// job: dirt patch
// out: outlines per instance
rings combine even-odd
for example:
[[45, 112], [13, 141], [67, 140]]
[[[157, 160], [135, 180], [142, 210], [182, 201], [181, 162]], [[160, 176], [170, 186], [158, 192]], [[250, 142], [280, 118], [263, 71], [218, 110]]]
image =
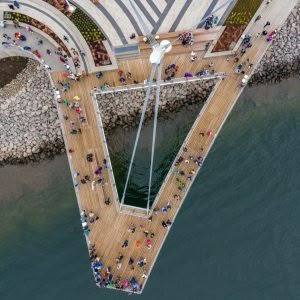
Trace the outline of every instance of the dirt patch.
[[213, 49], [212, 52], [219, 52], [233, 50], [237, 42], [240, 38], [247, 26], [245, 25], [238, 25], [234, 26], [227, 26]]
[[28, 61], [28, 59], [23, 57], [7, 57], [9, 58], [0, 59], [0, 71], [1, 69], [0, 76], [0, 88], [2, 88], [16, 78], [19, 73], [24, 70], [27, 65]]

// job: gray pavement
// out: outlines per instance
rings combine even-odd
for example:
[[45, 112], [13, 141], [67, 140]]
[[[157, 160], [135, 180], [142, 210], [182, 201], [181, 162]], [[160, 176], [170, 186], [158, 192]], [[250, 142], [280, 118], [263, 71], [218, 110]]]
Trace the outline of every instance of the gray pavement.
[[[26, 51], [20, 51], [22, 50], [16, 51], [19, 47], [12, 47], [11, 51], [6, 45], [2, 45], [2, 42], [14, 43], [11, 41], [16, 40], [16, 44], [20, 46], [29, 46], [32, 51], [37, 50], [41, 55], [41, 59], [43, 59], [47, 65], [49, 65], [52, 69], [52, 71], [60, 71], [65, 70], [64, 64], [59, 60], [59, 56], [55, 54], [56, 49], [57, 49], [55, 45], [41, 35], [36, 32], [30, 33], [23, 27], [17, 29], [12, 25], [7, 25], [6, 28], [0, 28], [0, 43], [1, 41], [0, 50], [0, 58], [8, 56], [14, 56], [17, 52], [22, 57], [24, 53], [26, 54]], [[19, 32], [25, 36], [27, 40], [25, 41], [20, 41], [15, 39], [15, 32]], [[6, 34], [11, 37], [10, 41], [3, 37], [3, 34]], [[74, 67], [72, 63], [70, 58], [68, 64], [69, 62], [74, 72]], [[43, 41], [43, 45], [38, 45], [39, 40]], [[47, 54], [47, 49], [51, 50], [51, 55]], [[24, 55], [27, 56], [31, 57], [29, 55]]]

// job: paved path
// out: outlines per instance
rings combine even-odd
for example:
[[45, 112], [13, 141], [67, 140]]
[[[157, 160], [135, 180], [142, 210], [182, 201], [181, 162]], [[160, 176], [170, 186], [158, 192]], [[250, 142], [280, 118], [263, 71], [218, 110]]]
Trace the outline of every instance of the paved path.
[[[58, 37], [62, 40], [65, 35], [69, 38], [69, 42], [64, 43], [72, 54], [71, 47], [77, 50], [78, 53], [80, 49], [86, 56], [80, 55], [81, 65], [83, 69], [87, 72], [96, 72], [102, 70], [112, 69], [116, 69], [116, 61], [112, 58], [114, 64], [110, 66], [95, 67], [95, 64], [89, 47], [82, 35], [75, 25], [62, 13], [52, 6], [41, 0], [20, 0], [20, 9], [14, 11], [33, 17], [53, 30]], [[3, 0], [0, 3], [0, 13], [2, 18], [3, 11], [10, 11], [7, 5], [13, 3], [13, 1]], [[107, 43], [106, 47], [111, 57], [113, 55], [108, 44]]]
[[[166, 214], [153, 214], [152, 222], [139, 217], [119, 213], [119, 206], [114, 204], [115, 196], [113, 183], [110, 170], [105, 170], [104, 175], [104, 181], [108, 183], [92, 191], [90, 183], [82, 185], [76, 190], [80, 208], [93, 211], [99, 215], [100, 219], [90, 226], [91, 231], [88, 239], [96, 246], [96, 253], [104, 265], [101, 273], [103, 277], [106, 268], [111, 266], [111, 273], [115, 277], [120, 276], [121, 280], [134, 276], [140, 284], [144, 285], [148, 277], [143, 278], [141, 274], [149, 274], [170, 229], [161, 227], [161, 221], [169, 219], [174, 220], [193, 181], [189, 182], [186, 178], [182, 177], [186, 184], [187, 189], [182, 191], [178, 190], [175, 178], [171, 170], [154, 204], [160, 209], [170, 201], [173, 208]], [[205, 158], [214, 142], [234, 104], [243, 90], [240, 85], [241, 77], [233, 72], [237, 65], [232, 58], [228, 61], [223, 57], [216, 57], [208, 59], [198, 59], [192, 64], [189, 60], [189, 55], [165, 57], [164, 67], [172, 63], [179, 64], [179, 70], [177, 75], [181, 77], [186, 70], [194, 73], [202, 69], [211, 61], [213, 61], [215, 71], [220, 72], [225, 71], [228, 76], [225, 80], [220, 82], [218, 88], [208, 101], [202, 110], [185, 142], [188, 152], [179, 151], [179, 155], [188, 160], [189, 155], [196, 157], [200, 155]], [[70, 157], [70, 164], [72, 171], [76, 170], [81, 176], [88, 175], [92, 178], [97, 165], [101, 165], [104, 158], [108, 159], [105, 149], [105, 143], [103, 138], [101, 124], [97, 123], [98, 119], [93, 100], [90, 97], [90, 89], [106, 81], [110, 83], [118, 82], [118, 75], [114, 72], [106, 72], [103, 80], [99, 81], [93, 76], [83, 78], [80, 82], [72, 83], [72, 87], [65, 98], [72, 99], [75, 95], [79, 95], [86, 112], [88, 124], [82, 127], [82, 134], [75, 136], [68, 134], [70, 127], [70, 121], [61, 120], [66, 134], [66, 147], [74, 148], [75, 152]], [[266, 17], [272, 24], [271, 29], [275, 29], [283, 23], [298, 0], [294, 0], [284, 3], [280, 0], [273, 0], [273, 2], [263, 14], [265, 19], [253, 25], [248, 32], [253, 34], [262, 30]], [[126, 72], [130, 71], [134, 79], [140, 82], [149, 77], [150, 69], [148, 58], [122, 62], [120, 68]], [[248, 58], [256, 67], [269, 45], [263, 36], [253, 42], [253, 46], [249, 49], [243, 59]], [[147, 250], [144, 230], [155, 233], [152, 242], [152, 248]], [[191, 162], [187, 164], [181, 163], [180, 168], [184, 170], [186, 174], [193, 168], [197, 173], [201, 169]], [[76, 118], [76, 114], [61, 104], [59, 111], [70, 115], [70, 119]], [[148, 259], [145, 268], [140, 268], [136, 263], [140, 257]], [[97, 163], [88, 163], [85, 156], [92, 151]], [[116, 263], [116, 258], [123, 254], [122, 266], [118, 269]], [[135, 233], [127, 232], [131, 223], [136, 225]], [[135, 260], [133, 269], [127, 264], [130, 257]], [[107, 207], [103, 202], [109, 196], [112, 203]], [[128, 240], [128, 248], [122, 248], [121, 246], [124, 240]], [[60, 78], [61, 74], [52, 74], [55, 81]], [[173, 198], [174, 194], [180, 195], [180, 201]], [[137, 241], [142, 242], [140, 247], [134, 246]], [[246, 68], [246, 74], [250, 74], [253, 70]], [[207, 135], [208, 130], [212, 130], [212, 136]], [[198, 134], [204, 132], [204, 137]]]
[[[80, 50], [89, 54], [89, 50], [88, 46], [81, 35], [77, 29], [68, 18], [64, 16], [59, 12], [51, 6], [43, 2], [43, 6], [41, 6], [41, 1], [37, 0], [23, 0], [19, 1], [21, 5], [17, 12], [30, 16], [36, 19], [44, 24], [53, 30], [58, 37], [63, 41], [63, 36], [69, 37], [69, 42], [64, 44], [69, 50], [72, 54], [71, 48], [75, 48], [78, 52]], [[81, 57], [81, 64], [85, 71], [92, 68], [93, 60], [91, 55], [86, 57]], [[4, 11], [9, 11], [7, 4], [12, 1], [4, 1], [0, 3], [0, 11], [1, 15]], [[35, 30], [34, 27], [31, 29]]]
[[[223, 6], [216, 14], [221, 18], [229, 4], [228, 0], [201, 0], [174, 0], [170, 1], [160, 0], [134, 0], [136, 7], [145, 23], [154, 34], [158, 33], [172, 32], [190, 29], [197, 26], [197, 20], [199, 21], [205, 16], [211, 14], [212, 10], [221, 6], [228, 1], [227, 5]], [[136, 40], [130, 40], [129, 37], [133, 32], [140, 36], [144, 34], [143, 29], [136, 17], [128, 0], [102, 0], [97, 6], [99, 13], [94, 14], [95, 5], [88, 1], [72, 0], [77, 4], [96, 20], [108, 37], [113, 46], [118, 46], [130, 43], [136, 43]]]
[[[17, 44], [21, 46], [27, 46], [31, 47], [32, 51], [37, 50], [41, 55], [41, 59], [45, 60], [45, 63], [51, 67], [53, 71], [64, 71], [65, 69], [63, 63], [59, 59], [55, 52], [58, 46], [55, 41], [48, 38], [48, 35], [46, 39], [43, 35], [36, 32], [30, 33], [23, 27], [19, 28], [20, 29], [15, 29], [13, 25], [7, 25], [6, 28], [0, 28], [0, 43], [5, 42], [12, 42], [15, 33], [19, 32], [25, 36], [26, 36], [27, 40], [23, 42], [18, 40]], [[26, 52], [28, 57], [33, 57], [25, 51], [21, 51], [18, 47], [5, 48], [3, 45], [0, 45], [0, 58], [11, 56], [21, 55], [22, 56], [26, 56]], [[5, 38], [3, 38], [3, 34], [7, 34], [12, 38], [9, 41]], [[72, 68], [73, 73], [76, 70], [70, 59], [69, 63]], [[38, 40], [43, 40], [43, 45], [38, 45]], [[50, 55], [47, 54], [47, 48], [53, 53]]]

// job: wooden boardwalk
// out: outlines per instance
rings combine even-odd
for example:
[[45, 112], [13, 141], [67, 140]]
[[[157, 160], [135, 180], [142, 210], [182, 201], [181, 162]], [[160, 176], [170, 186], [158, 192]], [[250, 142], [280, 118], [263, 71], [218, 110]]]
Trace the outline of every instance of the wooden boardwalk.
[[[183, 47], [180, 40], [178, 38], [179, 34], [183, 34], [183, 31], [179, 32], [171, 32], [163, 34], [159, 34], [157, 41], [159, 44], [163, 40], [168, 40], [172, 42], [176, 40], [172, 45], [172, 51], [165, 55], [175, 55], [187, 53], [191, 53], [191, 51], [197, 52], [205, 50], [206, 43], [210, 43], [217, 38], [220, 33], [222, 26], [217, 26], [209, 30], [201, 29], [197, 29], [193, 31], [194, 43], [192, 46], [187, 47]], [[142, 58], [148, 58], [152, 51], [152, 48], [150, 44], [146, 44], [143, 40], [144, 37], [139, 37], [139, 41], [140, 53]]]
[[[137, 292], [141, 292], [167, 235], [169, 229], [162, 226], [162, 221], [169, 219], [173, 222], [192, 183], [200, 168], [188, 157], [192, 156], [196, 158], [201, 156], [204, 160], [217, 135], [239, 96], [242, 91], [240, 84], [242, 77], [234, 72], [237, 65], [231, 56], [228, 62], [224, 57], [211, 58], [207, 61], [199, 58], [192, 64], [189, 60], [189, 55], [170, 55], [165, 58], [164, 66], [174, 63], [178, 64], [180, 68], [177, 74], [178, 78], [188, 71], [194, 74], [213, 60], [215, 72], [226, 72], [227, 78], [219, 82], [218, 87], [203, 108], [184, 144], [188, 151], [180, 150], [178, 157], [181, 156], [184, 160], [177, 166], [187, 174], [196, 171], [191, 181], [184, 176], [178, 176], [185, 184], [185, 190], [179, 191], [176, 179], [177, 175], [173, 175], [174, 167], [170, 171], [155, 201], [155, 208], [159, 208], [158, 213], [152, 213], [152, 222], [145, 218], [119, 213], [119, 207], [114, 202], [113, 182], [108, 170], [103, 171], [105, 185], [99, 185], [93, 190], [90, 181], [75, 188], [78, 198], [80, 209], [85, 209], [88, 215], [91, 210], [99, 216], [99, 220], [89, 225], [90, 231], [88, 238], [91, 244], [95, 244], [95, 253], [103, 264], [101, 272], [101, 277], [113, 275], [113, 282], [120, 278], [120, 284], [126, 285], [126, 279], [135, 278], [141, 287]], [[99, 166], [103, 166], [103, 159], [107, 158], [105, 151], [105, 144], [99, 130], [95, 108], [90, 92], [95, 87], [107, 82], [111, 84], [118, 82], [118, 76], [116, 72], [106, 72], [103, 80], [99, 81], [94, 75], [86, 76], [78, 82], [71, 82], [71, 89], [66, 93], [65, 98], [72, 102], [74, 96], [80, 96], [80, 104], [84, 107], [87, 121], [85, 125], [79, 126], [77, 113], [63, 104], [59, 104], [59, 111], [65, 136], [66, 148], [74, 148], [74, 153], [68, 154], [72, 173], [78, 172], [77, 181], [87, 175], [93, 180], [95, 169]], [[261, 31], [266, 19], [271, 22], [272, 29], [278, 28], [283, 23], [298, 0], [287, 1], [274, 0], [263, 13], [264, 19], [253, 25], [250, 32], [254, 36]], [[126, 72], [130, 71], [134, 79], [140, 82], [149, 77], [150, 65], [147, 59], [134, 60], [122, 62], [119, 67]], [[253, 38], [253, 45], [242, 58], [239, 63], [249, 58], [253, 66], [250, 70], [247, 66], [245, 70], [249, 76], [269, 46], [264, 37], [259, 38]], [[70, 120], [76, 121], [76, 127], [80, 126], [82, 133], [75, 135], [70, 134], [71, 127]], [[63, 80], [62, 74], [53, 72], [52, 76], [54, 83], [59, 79]], [[172, 207], [165, 215], [161, 210], [169, 201]], [[94, 153], [94, 162], [90, 163], [86, 159], [87, 153]], [[137, 262], [139, 258], [146, 259], [146, 263], [144, 267], [137, 266]], [[136, 229], [133, 234], [128, 230], [131, 224], [135, 225]], [[118, 256], [123, 256], [120, 267], [115, 260]], [[146, 243], [147, 238], [151, 240], [152, 248], [148, 249]], [[111, 201], [111, 205], [106, 205], [103, 201], [109, 197]], [[124, 248], [120, 246], [128, 239], [128, 247]], [[62, 118], [62, 114], [68, 115], [69, 119], [66, 121]], [[127, 264], [130, 258], [135, 259], [132, 265]], [[180, 200], [175, 199], [173, 195], [179, 195]], [[212, 132], [211, 136], [207, 135], [208, 130]], [[139, 247], [135, 246], [137, 242], [142, 244]], [[108, 266], [110, 271], [105, 274]], [[112, 283], [107, 287], [113, 287]], [[123, 289], [129, 291], [129, 287]], [[148, 238], [144, 232], [148, 233]], [[152, 232], [154, 236], [150, 237]]]

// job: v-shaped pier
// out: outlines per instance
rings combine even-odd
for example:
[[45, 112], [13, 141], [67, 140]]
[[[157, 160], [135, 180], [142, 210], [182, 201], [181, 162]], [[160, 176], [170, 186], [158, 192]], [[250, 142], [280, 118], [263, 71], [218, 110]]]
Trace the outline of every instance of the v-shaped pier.
[[[141, 293], [153, 267], [169, 231], [172, 230], [172, 226], [163, 226], [169, 219], [173, 223], [188, 192], [223, 125], [242, 91], [241, 81], [242, 77], [234, 72], [237, 67], [231, 56], [227, 62], [226, 56], [211, 57], [207, 59], [198, 59], [192, 65], [189, 55], [169, 55], [165, 58], [164, 66], [174, 63], [180, 65], [178, 75], [182, 76], [184, 72], [190, 72], [194, 74], [213, 61], [215, 72], [226, 72], [226, 78], [220, 78], [209, 98], [202, 109], [177, 156], [180, 163], [172, 166], [161, 188], [149, 213], [143, 209], [120, 205], [117, 194], [99, 111], [92, 91], [94, 86], [99, 85], [99, 81], [92, 75], [84, 77], [78, 82], [71, 82], [71, 89], [62, 97], [73, 103], [73, 97], [78, 96], [87, 122], [81, 124], [81, 132], [75, 135], [69, 134], [72, 129], [70, 120], [78, 120], [78, 114], [62, 103], [57, 105], [64, 134], [66, 150], [73, 149], [74, 153], [68, 153], [69, 162], [73, 176], [77, 171], [80, 175], [73, 179], [75, 183], [88, 174], [92, 182], [97, 169], [102, 165], [103, 182], [94, 185], [90, 181], [75, 188], [77, 198], [80, 210], [85, 209], [87, 216], [91, 210], [100, 218], [92, 223], [87, 222], [89, 233], [86, 238], [90, 248], [94, 247], [90, 254], [97, 257], [93, 269], [98, 286], [117, 289], [130, 292]], [[284, 1], [274, 0], [270, 6], [262, 12], [264, 18], [270, 22], [273, 29], [280, 27], [289, 15], [297, 0]], [[245, 54], [254, 67], [245, 69], [246, 75], [250, 76], [269, 46], [264, 36], [253, 40], [253, 45]], [[142, 82], [150, 73], [148, 59], [139, 59], [120, 63], [120, 69], [131, 72], [138, 81]], [[262, 30], [263, 24], [258, 22], [251, 25], [247, 33], [251, 33], [253, 37]], [[106, 72], [105, 81], [110, 83], [118, 81], [118, 75], [114, 72]], [[178, 167], [187, 174], [194, 170], [191, 180], [185, 176], [175, 175], [173, 171]], [[64, 79], [61, 73], [52, 73], [53, 82]], [[172, 208], [165, 213], [160, 211], [169, 201]], [[93, 162], [88, 162], [86, 158], [89, 153], [93, 153]], [[107, 160], [108, 169], [104, 167], [103, 159]], [[209, 201], [209, 199], [193, 199], [197, 201]], [[69, 120], [64, 120], [63, 115], [69, 115]], [[110, 205], [104, 203], [109, 197]], [[196, 164], [190, 157], [198, 160]], [[159, 212], [152, 212], [156, 207]]]

